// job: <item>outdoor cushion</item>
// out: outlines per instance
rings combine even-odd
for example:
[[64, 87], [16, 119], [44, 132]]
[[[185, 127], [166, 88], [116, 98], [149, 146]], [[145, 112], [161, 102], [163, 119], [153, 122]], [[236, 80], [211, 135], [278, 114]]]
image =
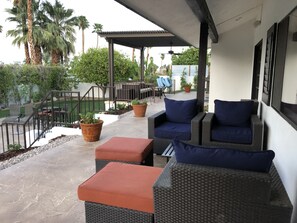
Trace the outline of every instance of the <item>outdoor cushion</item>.
[[273, 159], [275, 155], [273, 151], [269, 150], [265, 151], [243, 151], [234, 149], [216, 148], [212, 148], [197, 146], [186, 144], [177, 140], [173, 140], [173, 149], [174, 147], [177, 162], [191, 164], [210, 166], [242, 170], [250, 171], [263, 172], [269, 172]]
[[211, 140], [214, 141], [225, 142], [243, 144], [251, 144], [252, 142], [252, 132], [251, 128], [247, 127], [240, 127], [226, 126], [214, 125], [211, 131]]
[[80, 200], [92, 202], [117, 207], [130, 209], [150, 213], [154, 213], [153, 200], [153, 191], [152, 186], [162, 172], [162, 168], [143, 166], [114, 162], [111, 162], [79, 186], [78, 191], [78, 196]]
[[96, 159], [105, 160], [113, 160], [131, 162], [142, 162], [153, 148], [153, 140], [151, 139], [140, 138], [120, 137], [112, 137], [111, 139], [96, 148], [95, 153]]
[[155, 137], [162, 138], [173, 139], [186, 140], [190, 140], [191, 138], [191, 124], [178, 123], [170, 122], [166, 122], [162, 124], [155, 128]]
[[197, 115], [198, 110], [197, 103], [197, 99], [186, 100], [184, 101], [180, 100], [180, 101], [164, 98], [166, 113], [167, 120], [170, 122], [183, 123], [191, 123], [191, 121], [195, 115]]
[[236, 126], [241, 127], [250, 125], [250, 119], [252, 114], [254, 102], [250, 100], [246, 101], [226, 101], [216, 100], [214, 101], [215, 105], [215, 113], [216, 121], [221, 125]]

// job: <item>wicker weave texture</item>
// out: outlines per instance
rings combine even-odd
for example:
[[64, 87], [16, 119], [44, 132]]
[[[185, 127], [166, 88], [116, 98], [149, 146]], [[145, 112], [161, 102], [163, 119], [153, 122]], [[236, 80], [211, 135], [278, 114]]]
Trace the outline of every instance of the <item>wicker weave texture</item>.
[[292, 206], [287, 194], [273, 166], [269, 174], [210, 167], [191, 165], [177, 163], [174, 156], [167, 165], [154, 186], [155, 221], [159, 223], [181, 222], [186, 223], [266, 223], [289, 223], [292, 211]]
[[153, 150], [151, 150], [144, 161], [140, 163], [138, 162], [130, 162], [115, 160], [103, 160], [95, 159], [96, 171], [97, 172], [107, 165], [110, 162], [120, 162], [134, 164], [140, 165], [141, 163], [141, 165], [152, 166], [154, 165], [153, 160]]
[[150, 223], [154, 222], [153, 219], [153, 214], [137, 211], [121, 208], [113, 207], [95, 203], [89, 202], [85, 202], [86, 222], [87, 223]]

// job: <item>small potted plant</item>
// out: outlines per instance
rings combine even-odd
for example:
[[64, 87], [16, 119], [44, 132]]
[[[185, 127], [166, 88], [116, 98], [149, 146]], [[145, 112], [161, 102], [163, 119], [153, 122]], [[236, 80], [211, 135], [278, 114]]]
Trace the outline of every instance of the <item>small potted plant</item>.
[[190, 83], [185, 83], [183, 86], [184, 91], [187, 93], [189, 93], [191, 90], [192, 84]]
[[94, 117], [94, 113], [90, 112], [87, 112], [85, 115], [81, 114], [80, 115], [80, 128], [81, 126], [83, 136], [85, 141], [90, 142], [98, 141], [100, 138], [102, 128], [103, 124], [103, 120]]
[[136, 118], [137, 117], [144, 117], [146, 112], [147, 105], [147, 101], [141, 101], [137, 99], [135, 99], [131, 101], [131, 104]]

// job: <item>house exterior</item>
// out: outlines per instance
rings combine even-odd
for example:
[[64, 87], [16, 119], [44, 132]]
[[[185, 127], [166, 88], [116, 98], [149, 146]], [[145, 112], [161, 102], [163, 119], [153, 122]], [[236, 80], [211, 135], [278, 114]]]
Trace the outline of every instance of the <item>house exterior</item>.
[[[295, 67], [297, 56], [297, 22], [293, 19], [297, 13], [293, 11], [297, 5], [297, 0], [211, 0], [153, 0], [149, 1], [141, 0], [116, 0], [121, 4], [134, 11], [196, 47], [200, 47], [199, 42], [202, 23], [208, 23], [208, 47], [211, 47], [210, 87], [209, 94], [209, 111], [214, 111], [214, 99], [220, 99], [225, 100], [256, 99], [261, 102], [261, 110], [260, 115], [265, 125], [265, 132], [264, 149], [269, 149], [274, 151], [276, 155], [274, 161], [293, 206], [292, 222], [297, 222], [297, 124], [296, 119], [297, 113], [296, 109], [297, 99], [297, 76]], [[197, 6], [201, 10], [211, 15], [215, 28], [210, 25], [211, 21], [200, 15]], [[292, 113], [286, 114], [282, 106], [290, 103]], [[283, 19], [291, 13], [290, 21]], [[203, 8], [206, 2], [208, 9]], [[216, 30], [218, 35], [216, 42]]]

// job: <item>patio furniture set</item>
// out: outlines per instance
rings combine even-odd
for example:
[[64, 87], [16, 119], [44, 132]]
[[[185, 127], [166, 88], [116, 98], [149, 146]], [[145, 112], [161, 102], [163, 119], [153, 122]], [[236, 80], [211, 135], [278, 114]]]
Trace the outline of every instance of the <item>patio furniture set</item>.
[[[122, 223], [151, 222], [165, 223], [180, 222], [218, 223], [229, 222], [254, 223], [289, 223], [291, 218], [292, 206], [281, 180], [273, 163], [274, 154], [272, 150], [262, 150], [262, 137], [254, 134], [263, 134], [263, 127], [256, 121], [255, 127], [249, 123], [256, 120], [258, 104], [253, 101], [241, 101], [237, 102], [215, 101], [215, 114], [197, 113], [197, 100], [176, 101], [165, 98], [165, 106], [166, 110], [148, 118], [148, 133], [149, 139], [142, 139], [119, 137], [114, 137], [102, 145], [98, 146], [95, 153], [96, 173], [78, 187], [78, 199], [85, 201], [86, 222]], [[162, 154], [165, 150], [172, 155], [169, 161], [164, 168], [153, 167], [153, 153]], [[207, 134], [211, 139], [205, 141]], [[235, 116], [237, 111], [242, 117]], [[221, 140], [222, 145], [217, 142]]]

